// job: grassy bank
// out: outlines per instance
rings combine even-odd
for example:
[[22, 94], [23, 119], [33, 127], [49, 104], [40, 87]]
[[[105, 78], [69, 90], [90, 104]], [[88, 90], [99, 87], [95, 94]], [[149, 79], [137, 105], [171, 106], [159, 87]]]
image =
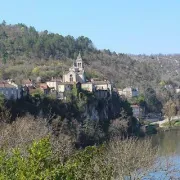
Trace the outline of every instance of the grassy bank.
[[180, 119], [176, 120], [172, 120], [171, 123], [171, 124], [168, 122], [166, 122], [162, 124], [162, 128], [165, 127], [166, 128], [171, 126], [172, 127], [179, 127], [180, 125]]

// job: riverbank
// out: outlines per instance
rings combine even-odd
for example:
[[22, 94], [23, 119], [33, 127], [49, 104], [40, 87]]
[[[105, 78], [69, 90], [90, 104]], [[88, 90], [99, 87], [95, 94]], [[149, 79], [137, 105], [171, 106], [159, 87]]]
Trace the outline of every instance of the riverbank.
[[[158, 125], [160, 128], [167, 127], [168, 123], [169, 125], [169, 121], [167, 118], [161, 121], [158, 121], [150, 123], [152, 125]], [[175, 116], [171, 118], [171, 121], [172, 123], [180, 120], [180, 116]], [[180, 122], [179, 125], [180, 127]]]
[[175, 129], [180, 127], [180, 116], [176, 116], [172, 118], [171, 121], [171, 126], [169, 125], [169, 121], [170, 120], [166, 119], [160, 121], [152, 122], [148, 122], [144, 121], [143, 124], [145, 124], [141, 127], [141, 131], [145, 134], [143, 135], [149, 135], [156, 134], [157, 132], [162, 130], [163, 131], [169, 130], [171, 129]]

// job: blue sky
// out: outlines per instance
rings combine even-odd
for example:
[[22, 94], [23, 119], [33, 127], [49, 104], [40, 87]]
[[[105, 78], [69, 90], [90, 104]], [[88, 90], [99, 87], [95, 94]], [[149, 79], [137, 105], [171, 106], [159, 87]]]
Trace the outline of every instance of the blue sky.
[[110, 49], [111, 51], [115, 51], [119, 53], [142, 54], [149, 54], [162, 53], [166, 54], [171, 53], [180, 53], [180, 0], [50, 0], [5, 0], [0, 0], [0, 21], [5, 20], [8, 24], [23, 23], [29, 26], [33, 26], [39, 31], [47, 29], [50, 32], [58, 33], [64, 35], [71, 35], [75, 37], [83, 35], [90, 38], [98, 49]]

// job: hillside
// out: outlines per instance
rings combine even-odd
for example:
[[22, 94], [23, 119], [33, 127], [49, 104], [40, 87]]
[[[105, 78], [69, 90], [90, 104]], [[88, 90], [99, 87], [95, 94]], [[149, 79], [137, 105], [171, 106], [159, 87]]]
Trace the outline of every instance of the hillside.
[[56, 76], [61, 77], [64, 70], [68, 68], [72, 64], [72, 59], [76, 57], [78, 52], [81, 51], [85, 65], [87, 78], [98, 77], [108, 79], [118, 87], [135, 86], [143, 91], [147, 87], [157, 88], [162, 81], [167, 84], [171, 83], [172, 84], [178, 85], [180, 81], [180, 55], [153, 55], [149, 56], [145, 55], [138, 55], [118, 54], [114, 52], [110, 52], [109, 50], [97, 50], [89, 38], [82, 36], [76, 39], [71, 36], [63, 36], [59, 34], [51, 33], [46, 30], [42, 32], [36, 31], [34, 27], [28, 27], [24, 24], [8, 25], [4, 22], [0, 24], [0, 48], [1, 74], [1, 79], [13, 78], [18, 82], [24, 78], [36, 78], [39, 76], [44, 80], [50, 79], [52, 77]]

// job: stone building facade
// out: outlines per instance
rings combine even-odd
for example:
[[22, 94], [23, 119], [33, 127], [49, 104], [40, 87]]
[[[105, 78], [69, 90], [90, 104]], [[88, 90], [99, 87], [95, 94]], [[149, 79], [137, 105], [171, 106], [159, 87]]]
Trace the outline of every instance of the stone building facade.
[[63, 82], [67, 83], [69, 82], [73, 83], [71, 82], [78, 83], [76, 82], [84, 83], [86, 82], [85, 77], [85, 73], [83, 65], [83, 61], [80, 52], [77, 58], [73, 63], [72, 67], [70, 67], [68, 72], [63, 75]]

